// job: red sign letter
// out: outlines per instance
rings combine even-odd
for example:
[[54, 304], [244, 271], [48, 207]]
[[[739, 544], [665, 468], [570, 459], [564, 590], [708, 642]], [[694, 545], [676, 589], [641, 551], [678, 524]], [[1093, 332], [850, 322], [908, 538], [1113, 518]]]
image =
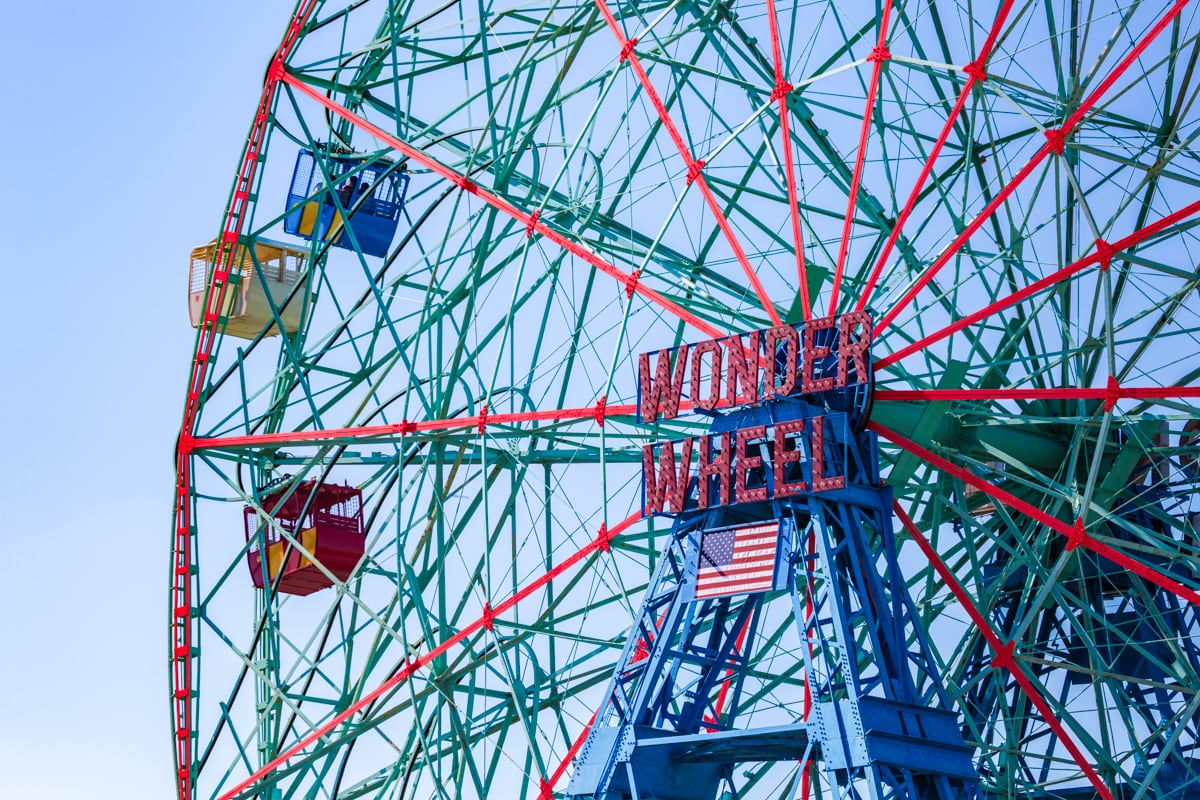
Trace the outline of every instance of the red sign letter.
[[[692, 358], [691, 379], [691, 399], [695, 408], [703, 410], [711, 410], [718, 406], [720, 399], [720, 379], [722, 360], [722, 349], [716, 340], [707, 340], [697, 344], [694, 349]], [[701, 395], [701, 382], [704, 356], [707, 352], [712, 354], [712, 367], [709, 375], [710, 387], [709, 396], [703, 399]]]
[[678, 347], [673, 378], [671, 374], [670, 357], [672, 352], [668, 349], [658, 351], [655, 379], [651, 381], [650, 372], [650, 353], [642, 353], [639, 358], [640, 410], [641, 423], [654, 422], [661, 410], [664, 420], [675, 418], [678, 412], [686, 367], [689, 345], [685, 344]]
[[[793, 482], [786, 481], [786, 469], [788, 464], [801, 461], [804, 451], [799, 437], [788, 439], [791, 434], [800, 433], [805, 430], [805, 420], [797, 420], [775, 423], [774, 430], [773, 469], [774, 485], [773, 497], [777, 499], [800, 494], [809, 488], [804, 480]], [[786, 449], [786, 444], [790, 439], [795, 445], [791, 450]]]
[[665, 498], [669, 513], [681, 513], [685, 507], [694, 439], [690, 437], [681, 442], [682, 450], [678, 471], [676, 471], [674, 441], [663, 442], [656, 478], [653, 450], [658, 445], [650, 444], [643, 446], [643, 473], [645, 504], [643, 516], [662, 513]]
[[724, 340], [728, 351], [728, 364], [726, 380], [726, 403], [732, 405], [755, 403], [759, 400], [758, 387], [758, 369], [760, 338], [760, 333], [756, 331], [749, 334], [749, 346], [744, 348], [740, 334]]
[[817, 330], [833, 329], [837, 321], [835, 316], [811, 320], [804, 326], [804, 347], [802, 371], [802, 392], [807, 393], [824, 391], [835, 388], [835, 380], [832, 376], [817, 380], [813, 380], [813, 367], [815, 361], [830, 356], [831, 348], [827, 346], [817, 346], [815, 342], [815, 334]]
[[812, 475], [813, 491], [818, 492], [845, 487], [845, 476], [826, 477], [825, 472], [823, 432], [823, 417], [818, 416], [812, 419], [811, 443], [812, 449]]
[[[872, 334], [871, 317], [867, 312], [852, 312], [841, 316], [839, 326], [837, 386], [842, 387], [849, 385], [848, 363], [853, 360], [857, 380], [864, 383], [869, 379], [866, 354], [869, 349]], [[856, 341], [853, 337], [853, 331], [858, 324], [862, 324], [863, 331]]]
[[706, 435], [702, 437], [699, 455], [699, 508], [704, 509], [709, 507], [710, 495], [709, 477], [717, 476], [719, 487], [719, 502], [715, 505], [727, 505], [730, 501], [730, 456], [732, 445], [732, 434], [727, 432], [720, 434], [721, 446], [719, 455], [712, 457], [712, 440], [714, 435]]
[[[782, 397], [789, 395], [795, 388], [799, 346], [799, 336], [795, 328], [789, 324], [768, 329], [765, 338], [766, 362], [763, 398], [770, 398], [772, 395]], [[785, 342], [785, 362], [782, 384], [776, 385], [777, 355], [777, 341]]]
[[767, 499], [767, 485], [753, 489], [747, 489], [746, 480], [749, 471], [763, 466], [763, 459], [761, 454], [752, 456], [747, 454], [747, 445], [750, 441], [765, 439], [766, 435], [766, 426], [755, 426], [739, 430], [735, 433], [737, 438], [735, 469], [736, 473], [735, 486], [735, 497], [737, 502], [743, 502], [762, 501]]

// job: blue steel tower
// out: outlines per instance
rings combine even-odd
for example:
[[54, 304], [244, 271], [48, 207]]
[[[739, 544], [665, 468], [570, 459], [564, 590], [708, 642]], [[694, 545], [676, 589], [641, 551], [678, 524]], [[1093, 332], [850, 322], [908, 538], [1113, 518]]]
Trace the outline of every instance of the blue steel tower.
[[[838, 357], [847, 342], [835, 322], [817, 330], [797, 329], [790, 341], [806, 343], [802, 352], [785, 354], [767, 335], [753, 335], [751, 346], [773, 361], [757, 403], [710, 409], [710, 431], [694, 440], [657, 446], [652, 453], [668, 448], [667, 471], [647, 476], [647, 487], [679, 475], [672, 530], [592, 727], [576, 759], [568, 798], [698, 800], [739, 796], [737, 765], [753, 762], [816, 761], [837, 798], [980, 798], [972, 755], [942, 689], [940, 677], [899, 568], [892, 524], [892, 491], [880, 479], [876, 436], [863, 428], [871, 408], [869, 352], [857, 361]], [[789, 605], [800, 643], [790, 665], [773, 662], [780, 671], [801, 667], [805, 679], [792, 696], [771, 698], [794, 712], [810, 705], [804, 720], [766, 725], [739, 717], [760, 619], [773, 604]], [[794, 369], [807, 380], [785, 378], [791, 392], [773, 392], [775, 376]], [[686, 345], [675, 354], [677, 383], [687, 356]], [[797, 770], [788, 796], [795, 797], [806, 770]], [[838, 388], [806, 393], [804, 387], [822, 382]], [[660, 510], [662, 495], [647, 498], [649, 513]], [[696, 395], [700, 365], [693, 363], [692, 395]], [[710, 381], [717, 384], [718, 357]], [[739, 336], [728, 350], [743, 348]]]

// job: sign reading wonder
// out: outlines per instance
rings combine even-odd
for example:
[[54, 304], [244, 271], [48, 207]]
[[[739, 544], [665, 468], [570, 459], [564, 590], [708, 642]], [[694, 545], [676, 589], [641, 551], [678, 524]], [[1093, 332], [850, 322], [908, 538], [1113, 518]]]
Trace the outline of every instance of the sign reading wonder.
[[[851, 366], [860, 382], [867, 374], [872, 319], [868, 312], [855, 312], [838, 316], [815, 319], [803, 325], [790, 324], [657, 351], [653, 374], [651, 370], [651, 353], [641, 353], [639, 360], [638, 422], [643, 423], [676, 418], [684, 408], [682, 402], [685, 385], [689, 389], [690, 409], [698, 411], [722, 410], [797, 394], [811, 394], [849, 386]], [[831, 375], [817, 366], [830, 358], [837, 359]]]

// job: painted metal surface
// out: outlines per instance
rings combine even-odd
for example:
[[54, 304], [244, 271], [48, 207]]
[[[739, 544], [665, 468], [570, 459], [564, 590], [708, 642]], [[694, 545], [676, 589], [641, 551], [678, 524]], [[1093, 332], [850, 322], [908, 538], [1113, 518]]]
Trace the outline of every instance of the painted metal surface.
[[386, 256], [397, 228], [411, 176], [388, 158], [367, 158], [360, 154], [347, 153], [325, 146], [312, 150], [302, 150], [298, 153], [286, 201], [289, 211], [284, 219], [284, 232], [309, 240], [328, 241], [333, 246], [377, 257]]
[[[828, 492], [804, 496], [827, 516], [827, 565], [858, 531], [896, 527], [894, 568], [873, 572], [889, 596], [909, 595], [892, 641], [929, 652], [985, 797], [1197, 797], [1200, 678], [1196, 642], [1200, 316], [1195, 244], [1196, 4], [1174, 2], [1024, 5], [931, 3], [711, 4], [584, 2], [542, 6], [300, 2], [269, 68], [204, 291], [177, 456], [170, 599], [172, 723], [180, 798], [564, 796], [626, 640], [630, 666], [649, 660], [652, 643], [628, 636], [674, 537], [662, 520], [642, 517], [645, 445], [723, 435], [686, 376], [673, 417], [639, 424], [638, 353], [811, 321], [815, 314], [874, 310], [872, 431], [894, 504], [879, 493], [868, 516], [849, 518]], [[723, 765], [760, 753], [728, 773], [742, 798], [834, 791], [829, 762], [869, 772], [857, 743], [809, 736], [808, 722], [843, 714], [843, 705], [803, 688], [815, 665], [781, 655], [805, 631], [828, 624], [818, 611], [824, 578], [803, 571], [796, 603], [733, 601], [722, 619], [727, 656], [710, 661], [712, 719], [763, 720], [762, 728], [696, 729], [705, 742], [646, 738], [645, 755], [670, 762], [686, 750]], [[354, 229], [289, 242], [306, 256], [299, 321], [270, 306], [257, 331], [237, 329], [227, 313], [240, 253], [287, 236], [288, 190], [299, 151], [337, 173], [333, 150], [385, 158], [410, 180], [383, 252]], [[364, 558], [325, 589], [300, 598], [254, 588], [239, 508], [271, 525], [261, 486], [350, 483], [363, 492]], [[858, 714], [883, 730], [909, 711], [860, 704]], [[911, 720], [945, 732], [947, 716], [913, 710]], [[883, 745], [866, 743], [869, 764], [884, 764]], [[914, 666], [919, 699], [935, 690]], [[744, 678], [726, 678], [735, 649]], [[886, 553], [870, 536], [857, 553]], [[739, 514], [733, 501], [706, 511]], [[738, 371], [732, 394], [750, 390]]]
[[[905, 587], [891, 525], [892, 495], [879, 481], [877, 443], [872, 433], [855, 433], [846, 414], [831, 415], [807, 396], [773, 399], [749, 409], [728, 411], [714, 427], [753, 430], [766, 419], [779, 426], [787, 419], [826, 420], [826, 435], [805, 440], [797, 467], [810, 487], [782, 497], [777, 485], [763, 497], [735, 496], [731, 505], [706, 506], [701, 499], [720, 478], [701, 473], [686, 483], [687, 501], [674, 513], [675, 523], [600, 710], [576, 761], [567, 798], [657, 798], [703, 800], [738, 791], [737, 769], [744, 763], [817, 761], [830, 789], [838, 797], [965, 798], [981, 796], [978, 778], [925, 631]], [[758, 622], [765, 604], [790, 606], [801, 646], [771, 659], [779, 673], [803, 664], [803, 686], [776, 687], [772, 700], [780, 706], [807, 709], [802, 720], [787, 726], [758, 714], [745, 721], [738, 716], [759, 637]], [[766, 559], [782, 580], [768, 579], [765, 584], [720, 584], [725, 591], [705, 591], [705, 540], [714, 535], [738, 530], [778, 540]], [[818, 490], [818, 468], [842, 476], [837, 486]], [[774, 460], [780, 451], [778, 442], [760, 439], [764, 459]], [[802, 791], [806, 775], [797, 770], [789, 793]], [[781, 473], [764, 469], [765, 481], [775, 483]]]

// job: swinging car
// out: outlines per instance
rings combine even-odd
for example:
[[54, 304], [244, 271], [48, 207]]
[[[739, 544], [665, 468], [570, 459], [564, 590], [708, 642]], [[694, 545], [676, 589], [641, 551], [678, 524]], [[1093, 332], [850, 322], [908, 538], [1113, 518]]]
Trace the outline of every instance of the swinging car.
[[[261, 498], [261, 505], [272, 517], [274, 525], [261, 525], [255, 509], [248, 506], [244, 508], [246, 538], [250, 545], [247, 555], [251, 577], [255, 587], [261, 589], [269, 580], [277, 592], [304, 596], [333, 584], [322, 567], [342, 582], [349, 577], [364, 553], [365, 535], [363, 526], [361, 490], [348, 486], [318, 484], [316, 480], [302, 482], [288, 495], [290, 486], [283, 486]], [[280, 533], [285, 530], [301, 547], [295, 546]], [[264, 576], [264, 551], [266, 568]]]
[[353, 250], [355, 241], [364, 254], [381, 257], [386, 255], [397, 227], [410, 176], [387, 158], [372, 158], [359, 154], [320, 153], [330, 182], [328, 186], [314, 151], [302, 150], [298, 153], [287, 201], [288, 212], [284, 220], [285, 232], [310, 240], [329, 241], [333, 246]]
[[[256, 239], [252, 258], [248, 247], [239, 246], [230, 274], [238, 276], [236, 282], [231, 282], [226, 292], [221, 315], [227, 318], [225, 334], [252, 340], [266, 329], [264, 336], [274, 336], [280, 333], [271, 305], [278, 309], [283, 328], [288, 333], [298, 332], [303, 310], [303, 289], [295, 290], [305, 269], [307, 253], [280, 243]], [[218, 242], [214, 240], [191, 251], [189, 278], [189, 310], [192, 327], [198, 327], [204, 312], [204, 301]]]

